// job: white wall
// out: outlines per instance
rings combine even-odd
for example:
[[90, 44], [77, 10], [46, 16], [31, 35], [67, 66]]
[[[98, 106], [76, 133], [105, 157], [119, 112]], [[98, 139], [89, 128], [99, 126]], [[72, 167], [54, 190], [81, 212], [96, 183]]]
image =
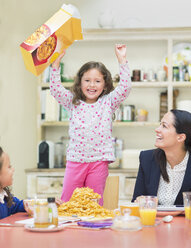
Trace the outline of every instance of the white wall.
[[82, 15], [84, 23], [84, 27], [92, 28], [93, 27], [98, 27], [98, 18], [101, 12], [106, 12], [111, 11], [114, 19], [114, 27], [177, 27], [190, 26], [191, 20], [190, 10], [191, 4], [190, 0], [181, 0], [183, 1], [175, 0], [117, 0], [99, 0], [95, 1], [85, 0], [80, 1], [76, 0], [77, 1], [69, 1], [78, 5]]
[[65, 1], [59, 0], [55, 1], [39, 0], [0, 0], [0, 96], [0, 144], [10, 156], [12, 164], [15, 168], [14, 193], [19, 197], [25, 197], [26, 193], [26, 177], [24, 171], [27, 168], [36, 168], [36, 88], [37, 78], [25, 69], [19, 48], [20, 43], [25, 39], [38, 27], [42, 24], [53, 14], [59, 9], [63, 2], [68, 3], [72, 3], [79, 8], [83, 21], [84, 28], [98, 28], [98, 16], [103, 9], [110, 9], [114, 18], [114, 26], [118, 27], [149, 26], [153, 27], [176, 26], [187, 26], [191, 24], [190, 6], [191, 4], [189, 0], [184, 0], [180, 1], [174, 0], [136, 0], [132, 1], [124, 0], [113, 1], [109, 0], [99, 0], [95, 1], [85, 0], [77, 0]]

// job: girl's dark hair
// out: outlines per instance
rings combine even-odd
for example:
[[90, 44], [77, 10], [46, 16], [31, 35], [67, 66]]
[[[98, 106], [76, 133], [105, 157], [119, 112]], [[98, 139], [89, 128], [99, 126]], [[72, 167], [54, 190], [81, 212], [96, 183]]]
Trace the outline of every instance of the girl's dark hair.
[[85, 63], [79, 70], [75, 78], [73, 87], [72, 88], [73, 95], [73, 99], [72, 101], [74, 105], [79, 105], [80, 101], [80, 100], [85, 101], [86, 99], [81, 89], [81, 78], [83, 77], [84, 73], [91, 69], [97, 69], [103, 76], [105, 83], [105, 88], [99, 97], [100, 97], [109, 93], [114, 89], [112, 78], [110, 73], [105, 66], [105, 65], [100, 62], [97, 62], [92, 61]]
[[[0, 183], [0, 189], [6, 190], [4, 191], [6, 192], [8, 196], [6, 198], [8, 208], [9, 207], [11, 207], [13, 203], [13, 197], [9, 188], [9, 187], [2, 188]], [[3, 154], [3, 150], [0, 146], [0, 173], [3, 165], [3, 160], [2, 156]]]
[[[184, 133], [186, 136], [186, 140], [185, 138], [184, 145], [185, 151], [189, 151], [187, 152], [191, 153], [191, 113], [188, 112], [188, 111], [173, 109], [169, 111], [172, 113], [174, 117], [174, 121], [173, 125], [175, 128], [177, 134], [179, 134]], [[160, 169], [163, 179], [167, 182], [169, 182], [169, 177], [166, 168], [166, 157], [165, 152], [161, 149], [159, 148], [155, 150], [155, 157], [160, 167]]]

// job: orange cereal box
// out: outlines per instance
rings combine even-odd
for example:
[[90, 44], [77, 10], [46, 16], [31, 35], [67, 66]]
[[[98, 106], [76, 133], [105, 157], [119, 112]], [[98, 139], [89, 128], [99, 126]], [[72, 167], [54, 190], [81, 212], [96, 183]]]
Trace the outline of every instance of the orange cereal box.
[[72, 44], [76, 40], [81, 40], [83, 39], [81, 23], [81, 18], [78, 9], [74, 6], [70, 4], [64, 4], [59, 11], [54, 14], [47, 22], [40, 27], [20, 45], [20, 47], [24, 62], [27, 69], [35, 75], [37, 76], [41, 74], [47, 66], [48, 66], [58, 57], [61, 52]]

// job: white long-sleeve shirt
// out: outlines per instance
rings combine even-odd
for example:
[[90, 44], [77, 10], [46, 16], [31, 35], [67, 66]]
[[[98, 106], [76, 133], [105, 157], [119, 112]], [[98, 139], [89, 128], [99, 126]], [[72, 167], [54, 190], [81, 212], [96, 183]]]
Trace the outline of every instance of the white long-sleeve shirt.
[[60, 81], [60, 71], [55, 69], [51, 69], [50, 84], [50, 92], [55, 98], [65, 109], [69, 111], [70, 115], [69, 134], [70, 139], [69, 146], [67, 150], [67, 161], [80, 162], [110, 161], [114, 161], [115, 159], [112, 143], [112, 115], [129, 94], [131, 89], [131, 81], [129, 68], [127, 63], [124, 65], [120, 65], [120, 81], [117, 87], [111, 92], [107, 95], [100, 97], [96, 102], [92, 104], [88, 104], [81, 100], [79, 105], [75, 105], [72, 103], [73, 95], [70, 91], [64, 88]]

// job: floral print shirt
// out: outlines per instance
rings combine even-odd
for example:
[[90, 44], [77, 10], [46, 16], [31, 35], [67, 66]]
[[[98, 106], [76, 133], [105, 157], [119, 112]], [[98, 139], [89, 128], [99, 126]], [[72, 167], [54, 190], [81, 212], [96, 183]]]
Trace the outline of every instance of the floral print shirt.
[[65, 89], [60, 80], [60, 69], [58, 70], [51, 68], [50, 83], [50, 90], [51, 94], [65, 109], [69, 111], [70, 115], [69, 134], [70, 140], [69, 145], [67, 151], [67, 161], [79, 162], [83, 163], [85, 162], [108, 161], [115, 161], [114, 152], [112, 142], [112, 118], [113, 114], [123, 101], [126, 99], [130, 92], [131, 88], [131, 83], [130, 72], [129, 68], [128, 63], [123, 65], [119, 65], [120, 71], [120, 81], [117, 87], [111, 92], [107, 95], [100, 97], [96, 102], [92, 104], [88, 104], [81, 100], [79, 105], [75, 105], [72, 103], [73, 95], [69, 90]]

